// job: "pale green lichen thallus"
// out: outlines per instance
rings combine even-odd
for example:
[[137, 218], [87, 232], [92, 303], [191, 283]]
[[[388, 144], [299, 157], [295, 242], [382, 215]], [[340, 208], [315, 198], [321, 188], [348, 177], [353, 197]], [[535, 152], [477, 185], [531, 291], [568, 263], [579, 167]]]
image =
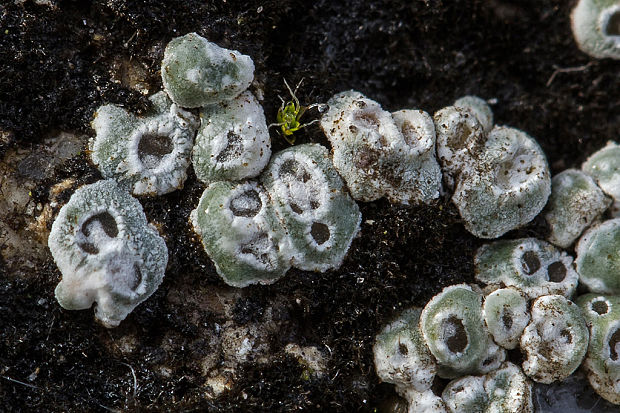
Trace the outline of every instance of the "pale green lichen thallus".
[[153, 227], [148, 224], [140, 203], [117, 185], [113, 180], [103, 180], [80, 188], [72, 195], [68, 203], [62, 207], [49, 235], [48, 244], [53, 257], [62, 274], [62, 278], [55, 291], [56, 298], [63, 308], [71, 310], [89, 309], [95, 302], [95, 316], [105, 327], [116, 327], [138, 305], [149, 297], [157, 289], [163, 278], [168, 258], [166, 244]]

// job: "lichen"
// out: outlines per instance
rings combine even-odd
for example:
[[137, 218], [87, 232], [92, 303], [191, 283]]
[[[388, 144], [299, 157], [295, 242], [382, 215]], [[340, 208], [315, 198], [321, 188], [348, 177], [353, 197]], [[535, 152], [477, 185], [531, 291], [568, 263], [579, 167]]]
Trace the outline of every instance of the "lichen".
[[321, 120], [321, 127], [332, 145], [334, 166], [345, 180], [353, 198], [365, 202], [373, 201], [385, 196], [392, 202], [404, 204], [426, 202], [438, 198], [441, 187], [441, 172], [435, 157], [435, 133], [432, 120], [428, 114], [420, 110], [402, 110], [392, 114], [382, 109], [378, 103], [355, 91], [351, 90], [337, 94], [328, 101], [329, 111], [324, 114]]
[[360, 228], [361, 214], [357, 205], [348, 194], [342, 180], [332, 165], [327, 149], [319, 144], [306, 144], [294, 146], [279, 152], [273, 156], [261, 179], [273, 202], [275, 210], [289, 237], [292, 254], [292, 262], [295, 267], [306, 270], [323, 272], [340, 266], [353, 240]]
[[513, 287], [523, 292], [528, 299], [550, 294], [560, 294], [570, 298], [577, 286], [579, 276], [573, 268], [573, 258], [546, 242], [532, 238], [513, 240], [503, 240], [484, 245], [477, 251], [474, 261], [477, 281], [490, 285]]
[[254, 65], [251, 58], [236, 51], [223, 48], [194, 33], [189, 34], [172, 39], [166, 47], [161, 67], [161, 73], [163, 85], [166, 92], [175, 103], [182, 107], [194, 108], [216, 103], [234, 98], [247, 89], [253, 79], [254, 73]]
[[408, 309], [400, 315], [395, 321], [389, 324], [377, 335], [373, 349], [375, 366], [378, 375], [383, 381], [395, 384], [400, 387], [411, 387], [420, 393], [431, 388], [436, 371], [436, 364], [423, 339], [419, 324], [421, 309]]
[[267, 192], [256, 182], [235, 183], [227, 182], [214, 182], [206, 188], [197, 207], [191, 214], [190, 218], [194, 229], [201, 239], [203, 245], [216, 267], [217, 272], [227, 284], [239, 287], [244, 287], [253, 283], [270, 284], [282, 277], [289, 269], [291, 260], [289, 242], [284, 229], [277, 218]]
[[422, 312], [420, 324], [424, 339], [430, 351], [437, 360], [439, 366], [438, 375], [444, 378], [454, 378], [466, 374], [488, 372], [498, 367], [504, 360], [505, 352], [493, 343], [486, 328], [482, 313], [482, 295], [465, 284], [461, 284], [444, 288], [441, 292], [428, 302]]
[[93, 162], [99, 169], [104, 177], [115, 179], [121, 187], [129, 190], [135, 195], [162, 195], [181, 188], [186, 178], [197, 121], [192, 114], [181, 109], [170, 101], [164, 92], [159, 92], [150, 98], [154, 110], [143, 117], [135, 116], [119, 106], [110, 104], [98, 107], [92, 125], [96, 133], [96, 137], [89, 142]]
[[548, 240], [559, 247], [567, 248], [580, 236], [582, 232], [594, 222], [610, 205], [611, 201], [596, 184], [594, 180], [583, 172], [572, 169], [568, 169], [552, 178], [552, 192], [545, 210], [545, 217], [550, 229]]
[[579, 48], [585, 53], [596, 58], [605, 58], [620, 59], [620, 3], [616, 0], [580, 0], [572, 11], [571, 20], [573, 34]]
[[524, 331], [520, 341], [520, 347], [525, 356], [522, 366], [526, 375], [537, 382], [548, 384], [555, 381], [560, 381], [568, 377], [578, 368], [585, 356], [588, 346], [589, 334], [585, 320], [579, 307], [561, 295], [549, 295], [538, 298], [534, 301], [531, 308], [531, 321]]
[[234, 99], [202, 107], [200, 113], [201, 125], [198, 131], [192, 153], [192, 162], [197, 178], [207, 184], [217, 181], [236, 181], [255, 177], [264, 169], [271, 155], [271, 142], [268, 132], [263, 109], [252, 94], [246, 91]]
[[603, 294], [620, 294], [620, 241], [620, 218], [605, 221], [590, 228], [580, 239], [575, 248], [577, 256], [575, 263], [580, 282], [586, 286], [590, 291]]
[[116, 327], [138, 305], [145, 300], [157, 289], [163, 278], [168, 258], [166, 244], [154, 228], [149, 225], [139, 202], [117, 186], [113, 180], [104, 180], [79, 188], [62, 208], [53, 224], [48, 243], [51, 253], [63, 276], [55, 291], [56, 298], [63, 308], [72, 310], [87, 309], [96, 301], [95, 316], [105, 327]]

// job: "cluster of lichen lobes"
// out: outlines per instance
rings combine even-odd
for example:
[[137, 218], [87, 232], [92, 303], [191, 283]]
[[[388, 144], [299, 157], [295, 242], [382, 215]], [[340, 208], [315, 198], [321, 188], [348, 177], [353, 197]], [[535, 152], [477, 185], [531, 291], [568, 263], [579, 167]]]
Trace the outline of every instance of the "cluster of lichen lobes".
[[581, 171], [572, 169], [568, 169], [553, 177], [552, 182], [552, 192], [546, 207], [545, 217], [550, 229], [549, 242], [566, 249], [579, 237], [584, 230], [609, 207], [611, 201], [597, 185], [593, 178]]
[[217, 272], [227, 284], [240, 287], [255, 283], [269, 284], [283, 276], [290, 267], [286, 235], [277, 218], [265, 190], [255, 182], [244, 183], [216, 182], [209, 185], [205, 190], [196, 209], [192, 212], [191, 219], [195, 230], [200, 236], [205, 249], [215, 264]]
[[532, 384], [523, 373], [519, 367], [509, 362], [504, 362], [500, 368], [483, 376], [467, 376], [451, 381], [442, 392], [442, 397], [449, 411], [455, 413], [479, 413], [512, 412], [529, 413], [534, 412], [532, 398]]
[[322, 271], [340, 266], [353, 238], [359, 230], [361, 214], [357, 205], [348, 194], [339, 175], [333, 167], [326, 148], [317, 144], [305, 144], [289, 148], [274, 155], [261, 178], [273, 201], [275, 209], [289, 235], [294, 266], [303, 270]]
[[140, 203], [123, 190], [112, 180], [105, 180], [78, 188], [67, 204], [63, 206], [52, 227], [48, 242], [51, 253], [63, 276], [55, 291], [57, 300], [64, 309], [88, 309], [96, 301], [95, 316], [107, 327], [117, 326], [135, 307], [147, 298], [157, 289], [163, 278], [168, 258], [166, 245], [155, 229], [148, 225]]
[[582, 170], [593, 177], [597, 182], [599, 186], [607, 195], [611, 196], [614, 202], [612, 210], [612, 215], [617, 218], [620, 214], [620, 146], [615, 143], [610, 141], [607, 145], [593, 154], [586, 160], [582, 166]]
[[505, 286], [511, 286], [520, 290], [530, 299], [549, 294], [560, 294], [570, 298], [576, 288], [579, 276], [573, 268], [571, 257], [548, 243], [534, 238], [526, 238], [524, 239], [495, 241], [480, 248], [475, 257], [476, 280], [488, 285]]
[[115, 179], [121, 187], [130, 191], [135, 195], [160, 195], [181, 188], [186, 178], [197, 120], [191, 113], [184, 111], [171, 102], [164, 92], [160, 92], [150, 97], [153, 108], [145, 117], [135, 116], [119, 106], [110, 104], [98, 107], [92, 124], [97, 136], [90, 141], [90, 149], [93, 162], [99, 169], [104, 177]]
[[496, 238], [531, 221], [544, 207], [551, 191], [550, 172], [544, 153], [536, 141], [524, 132], [517, 129], [503, 126], [493, 126], [492, 110], [482, 99], [472, 96], [466, 96], [456, 101], [454, 105], [443, 108], [433, 115], [437, 136], [437, 152], [447, 186], [454, 191], [451, 199], [457, 207], [468, 231], [480, 238]]
[[224, 181], [210, 184], [204, 192], [197, 209], [192, 212], [191, 219], [195, 230], [200, 236], [206, 251], [214, 262], [219, 275], [230, 285], [241, 287], [254, 283], [271, 283], [283, 276], [291, 266], [306, 270], [323, 271], [340, 266], [360, 225], [361, 215], [358, 206], [347, 193], [341, 179], [331, 164], [327, 149], [317, 144], [305, 144], [286, 149], [274, 155], [260, 178], [261, 183], [249, 181], [236, 184]]
[[588, 347], [589, 333], [581, 311], [576, 304], [560, 295], [548, 295], [537, 298], [532, 304], [531, 313], [532, 320], [521, 336], [521, 350], [526, 354], [526, 359], [523, 363], [524, 372], [536, 381], [547, 384], [557, 380], [561, 381], [571, 375], [579, 366], [583, 360]]
[[358, 92], [352, 90], [336, 94], [328, 101], [329, 111], [321, 118], [321, 127], [332, 145], [334, 166], [346, 182], [353, 198], [367, 203], [386, 196], [390, 201], [403, 204], [425, 202], [438, 198], [441, 187], [441, 171], [435, 157], [435, 132], [432, 119], [427, 113], [420, 110], [401, 110], [391, 114], [381, 108], [379, 104]]
[[173, 101], [183, 107], [194, 108], [234, 98], [247, 88], [253, 80], [254, 65], [251, 58], [236, 51], [225, 49], [213, 43], [194, 33], [172, 39], [166, 47], [162, 63], [161, 72], [164, 88]]

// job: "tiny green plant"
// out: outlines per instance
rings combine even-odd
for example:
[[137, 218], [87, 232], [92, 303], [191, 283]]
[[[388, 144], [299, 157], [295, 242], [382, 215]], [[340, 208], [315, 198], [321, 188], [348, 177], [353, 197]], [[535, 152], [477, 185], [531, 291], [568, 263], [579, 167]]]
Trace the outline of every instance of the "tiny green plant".
[[292, 99], [285, 102], [283, 98], [279, 96], [282, 103], [278, 111], [276, 118], [277, 122], [269, 125], [269, 129], [273, 126], [278, 126], [282, 132], [283, 137], [290, 145], [294, 145], [295, 141], [294, 132], [311, 125], [319, 121], [318, 118], [307, 123], [301, 123], [300, 120], [307, 110], [315, 108], [321, 113], [327, 109], [327, 105], [316, 103], [306, 106], [301, 105], [296, 95], [297, 91], [302, 83], [304, 79], [302, 78], [293, 91], [285, 79], [283, 79]]

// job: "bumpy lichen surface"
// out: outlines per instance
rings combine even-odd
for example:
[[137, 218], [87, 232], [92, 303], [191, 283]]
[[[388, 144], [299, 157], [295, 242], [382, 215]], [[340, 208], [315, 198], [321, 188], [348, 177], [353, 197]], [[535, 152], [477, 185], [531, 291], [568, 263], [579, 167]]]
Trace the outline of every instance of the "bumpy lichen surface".
[[161, 195], [182, 187], [187, 175], [194, 135], [197, 125], [197, 120], [192, 114], [181, 109], [170, 101], [164, 92], [160, 92], [150, 97], [153, 107], [152, 112], [143, 117], [135, 116], [119, 106], [110, 104], [98, 107], [92, 124], [97, 136], [89, 142], [92, 160], [105, 178], [113, 178], [124, 188], [129, 190], [135, 195]]
[[437, 136], [437, 153], [445, 181], [452, 190], [455, 185], [455, 180], [464, 172], [469, 170], [475, 166], [485, 143], [487, 135], [482, 124], [476, 115], [467, 107], [448, 106], [440, 110], [433, 115]]
[[351, 243], [360, 228], [361, 214], [357, 205], [347, 192], [342, 180], [332, 165], [327, 148], [317, 144], [304, 144], [295, 146], [279, 152], [273, 156], [261, 179], [273, 202], [275, 210], [287, 232], [290, 242], [293, 264], [297, 268], [315, 271], [324, 271], [340, 266]]
[[620, 404], [620, 296], [606, 296], [595, 294], [588, 294], [578, 297], [576, 302], [581, 308], [590, 330], [590, 339], [587, 354], [583, 365], [588, 375], [588, 380], [596, 392], [610, 402], [616, 404]]
[[503, 288], [493, 292], [486, 297], [484, 302], [483, 309], [484, 318], [489, 331], [496, 343], [507, 349], [513, 349], [517, 347], [522, 333], [530, 320], [528, 305], [527, 301], [520, 291], [514, 288]]
[[397, 391], [402, 397], [406, 399], [408, 406], [407, 413], [449, 413], [441, 397], [437, 395], [430, 389], [420, 392], [411, 387], [404, 388], [402, 387], [397, 387]]
[[384, 381], [403, 387], [411, 387], [420, 393], [431, 387], [436, 371], [436, 363], [426, 345], [419, 329], [420, 309], [411, 309], [405, 311], [393, 322], [389, 324], [377, 335], [374, 347], [374, 358], [377, 375]]
[[573, 34], [579, 48], [584, 52], [596, 58], [605, 58], [620, 59], [620, 1], [616, 0], [580, 0], [572, 12], [571, 19]]
[[484, 376], [466, 376], [449, 383], [441, 395], [450, 413], [488, 413], [513, 412], [526, 413], [534, 411], [532, 399], [532, 384], [523, 373], [519, 367], [509, 362], [504, 362], [500, 368]]
[[559, 294], [569, 297], [573, 294], [578, 282], [579, 276], [572, 267], [573, 258], [546, 242], [532, 238], [514, 240], [501, 240], [483, 246], [478, 250], [474, 261], [477, 280], [485, 284], [503, 286], [511, 286], [520, 290], [530, 299], [549, 294]]
[[492, 129], [494, 124], [493, 121], [493, 113], [486, 101], [476, 96], [468, 95], [458, 99], [454, 102], [453, 106], [457, 108], [462, 108], [468, 110], [473, 113], [482, 126], [484, 131], [488, 134]]
[[463, 283], [445, 288], [427, 304], [422, 312], [420, 326], [426, 343], [439, 365], [438, 376], [446, 378], [454, 378], [464, 374], [487, 372], [499, 366], [504, 359], [506, 353], [492, 342], [483, 320], [482, 311], [482, 295]]
[[594, 226], [587, 231], [579, 241], [576, 247], [577, 258], [575, 262], [577, 271], [579, 275], [580, 282], [586, 286], [590, 291], [603, 294], [620, 294], [620, 218], [616, 218]]
[[161, 68], [161, 72], [164, 89], [175, 103], [182, 107], [194, 108], [234, 98], [248, 88], [253, 79], [254, 73], [254, 65], [251, 58], [236, 51], [223, 48], [194, 33], [189, 34], [172, 39], [166, 47]]
[[234, 99], [203, 107], [200, 113], [201, 125], [198, 131], [192, 153], [192, 162], [197, 178], [206, 183], [222, 180], [232, 181], [255, 177], [264, 169], [271, 155], [271, 143], [262, 106], [250, 92], [246, 91]]
[[266, 191], [256, 182], [237, 183], [225, 182], [214, 182], [206, 188], [197, 207], [191, 214], [191, 220], [195, 231], [200, 236], [205, 249], [215, 264], [218, 274], [230, 285], [241, 287], [256, 283], [269, 284], [283, 276], [290, 267], [289, 242], [285, 232], [276, 216]]
[[435, 157], [435, 134], [433, 122], [428, 114], [419, 110], [403, 110], [392, 114], [382, 109], [378, 103], [365, 97], [360, 93], [353, 90], [337, 94], [328, 101], [329, 111], [324, 114], [320, 125], [333, 146], [333, 162], [335, 167], [345, 180], [354, 199], [369, 202], [385, 196], [393, 202], [406, 204], [410, 203], [427, 202], [438, 197], [441, 185], [441, 172]]
[[603, 213], [609, 206], [611, 202], [605, 195], [592, 178], [581, 171], [569, 169], [552, 178], [552, 192], [546, 207], [545, 217], [550, 229], [548, 240], [552, 243], [563, 248], [569, 247], [593, 221]]
[[593, 154], [586, 160], [582, 166], [582, 170], [586, 173], [594, 177], [602, 190], [607, 194], [613, 198], [614, 202], [612, 212], [615, 217], [618, 217], [620, 213], [620, 146], [613, 142], [608, 142], [606, 146]]
[[51, 253], [62, 274], [62, 279], [54, 291], [58, 302], [65, 309], [76, 310], [90, 308], [96, 301], [95, 316], [105, 327], [116, 327], [138, 305], [145, 300], [157, 289], [163, 278], [168, 258], [166, 245], [155, 229], [148, 224], [140, 203], [123, 190], [112, 180], [104, 180], [79, 188], [62, 208], [52, 226], [48, 242]]
[[457, 207], [468, 231], [481, 238], [496, 238], [531, 221], [544, 208], [551, 191], [551, 184], [549, 168], [544, 154], [534, 139], [518, 129], [496, 126], [490, 133], [474, 165], [460, 175], [452, 200]]
[[554, 381], [562, 380], [571, 375], [580, 365], [586, 353], [588, 346], [589, 334], [585, 320], [579, 307], [561, 295], [547, 295], [537, 299], [532, 303], [531, 314], [532, 320], [525, 330], [521, 338], [520, 347], [526, 358], [522, 365], [524, 373], [537, 382], [548, 384]]

